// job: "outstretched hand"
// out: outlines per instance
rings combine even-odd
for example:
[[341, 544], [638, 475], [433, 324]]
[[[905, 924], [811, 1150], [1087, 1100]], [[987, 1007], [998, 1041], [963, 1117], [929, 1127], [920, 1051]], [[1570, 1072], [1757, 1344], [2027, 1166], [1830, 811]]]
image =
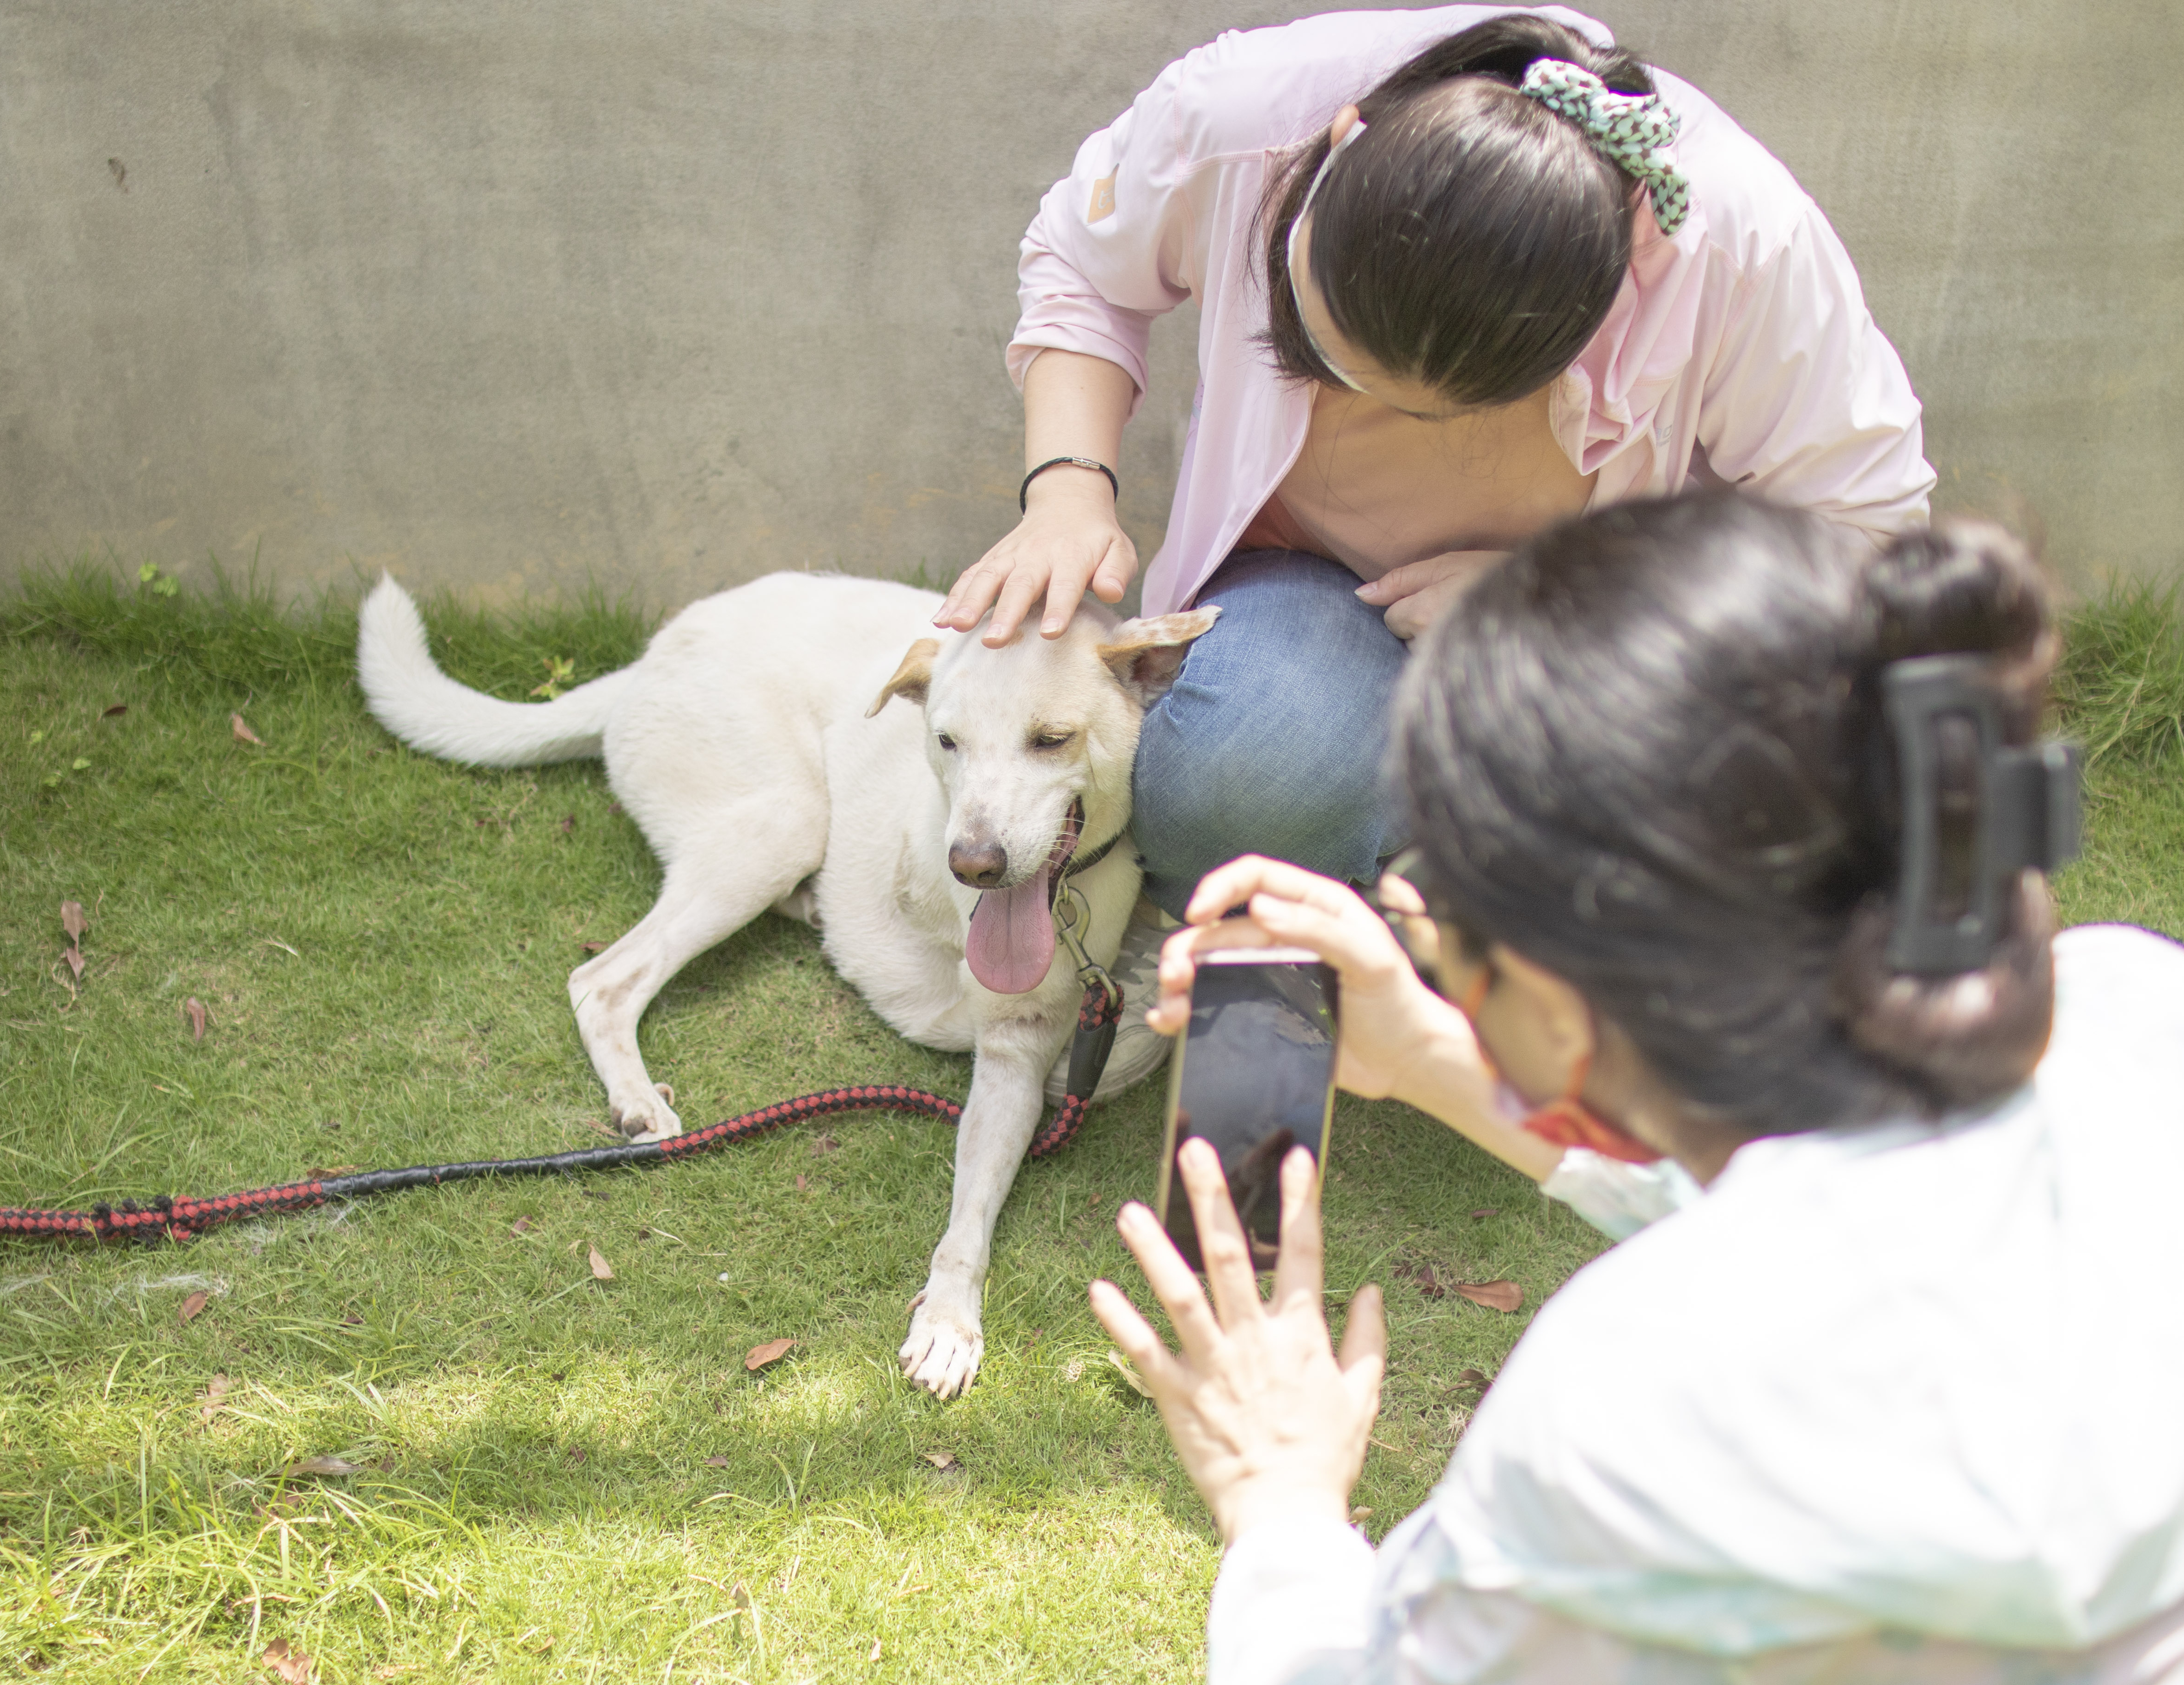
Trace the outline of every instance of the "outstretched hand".
[[1149, 1208], [1133, 1201], [1118, 1213], [1117, 1227], [1175, 1327], [1180, 1349], [1171, 1352], [1118, 1287], [1102, 1279], [1090, 1287], [1092, 1310], [1146, 1381], [1184, 1467], [1206, 1501], [1226, 1543], [1263, 1521], [1290, 1517], [1347, 1521], [1349, 1494], [1362, 1470], [1384, 1371], [1385, 1334], [1379, 1288], [1368, 1284], [1353, 1297], [1340, 1355], [1333, 1347], [1323, 1304], [1323, 1262], [1317, 1169], [1308, 1151], [1295, 1148], [1282, 1164], [1281, 1243], [1271, 1299], [1262, 1301], [1251, 1256], [1213, 1148], [1192, 1140], [1178, 1152], [1178, 1168], [1196, 1222], [1212, 1304]]

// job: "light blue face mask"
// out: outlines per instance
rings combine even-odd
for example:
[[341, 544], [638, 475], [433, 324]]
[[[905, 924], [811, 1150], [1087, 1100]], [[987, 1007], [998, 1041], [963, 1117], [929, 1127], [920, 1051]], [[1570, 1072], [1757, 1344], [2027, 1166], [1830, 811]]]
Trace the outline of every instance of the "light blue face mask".
[[1366, 131], [1367, 125], [1360, 118], [1330, 149], [1315, 175], [1288, 233], [1286, 247], [1289, 280], [1300, 324], [1308, 346], [1318, 361], [1350, 390], [1362, 394], [1367, 390], [1349, 375], [1328, 353], [1308, 325], [1298, 280], [1300, 270], [1298, 235], [1310, 214], [1317, 195], [1336, 158]]

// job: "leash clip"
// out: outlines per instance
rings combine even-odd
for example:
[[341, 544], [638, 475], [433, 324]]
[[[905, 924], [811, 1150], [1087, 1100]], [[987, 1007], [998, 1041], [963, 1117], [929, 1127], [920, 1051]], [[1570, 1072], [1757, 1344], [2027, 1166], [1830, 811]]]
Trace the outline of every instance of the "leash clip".
[[1052, 915], [1057, 934], [1076, 968], [1078, 981], [1088, 988], [1095, 984], [1103, 991], [1111, 1007], [1119, 1007], [1121, 991], [1110, 973], [1090, 957], [1083, 940], [1089, 930], [1089, 905], [1084, 893], [1065, 878], [1056, 891]]

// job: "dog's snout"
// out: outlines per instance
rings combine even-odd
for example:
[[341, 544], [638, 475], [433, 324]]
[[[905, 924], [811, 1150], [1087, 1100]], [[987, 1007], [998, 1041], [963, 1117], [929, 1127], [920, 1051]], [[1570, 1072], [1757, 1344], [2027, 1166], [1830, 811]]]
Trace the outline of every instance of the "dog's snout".
[[971, 887], [990, 888], [1000, 882], [1007, 870], [1007, 852], [998, 842], [951, 842], [947, 857], [951, 871], [959, 881]]

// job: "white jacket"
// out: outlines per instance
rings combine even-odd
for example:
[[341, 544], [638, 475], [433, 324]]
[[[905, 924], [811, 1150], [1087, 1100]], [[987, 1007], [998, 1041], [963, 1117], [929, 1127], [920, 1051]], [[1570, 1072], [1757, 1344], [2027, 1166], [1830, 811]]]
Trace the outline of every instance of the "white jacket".
[[1374, 1552], [1347, 1527], [1279, 1527], [1249, 1532], [1231, 1549], [1215, 1593], [1208, 1639], [1213, 1685], [1311, 1678], [1433, 1682], [1642, 1680], [1650, 1685], [2005, 1681], [2019, 1685], [2184, 1682], [2184, 947], [2127, 926], [2090, 926], [2059, 937], [2056, 1030], [2031, 1082], [1983, 1114], [1757, 1140], [1741, 1148], [1702, 1198], [1595, 1260], [1543, 1308], [1491, 1388], [1433, 1498]]

